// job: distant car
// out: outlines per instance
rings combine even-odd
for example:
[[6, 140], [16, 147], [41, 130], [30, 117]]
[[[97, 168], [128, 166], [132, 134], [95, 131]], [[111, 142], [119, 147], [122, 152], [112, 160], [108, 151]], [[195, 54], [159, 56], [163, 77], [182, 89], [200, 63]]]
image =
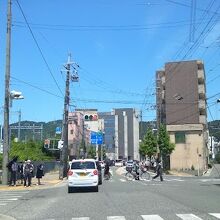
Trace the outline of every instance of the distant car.
[[73, 160], [71, 164], [71, 166], [68, 172], [68, 193], [72, 192], [75, 188], [88, 187], [92, 187], [96, 193], [97, 191], [98, 193], [98, 182], [99, 184], [98, 168], [95, 160], [93, 159], [82, 159], [78, 160]]
[[123, 160], [115, 160], [115, 166], [118, 167], [122, 167], [123, 165]]
[[134, 161], [132, 160], [130, 160], [126, 162], [126, 170], [129, 171], [134, 167]]
[[98, 171], [98, 184], [101, 185], [102, 183], [102, 168], [100, 164], [100, 161], [96, 161], [96, 163]]

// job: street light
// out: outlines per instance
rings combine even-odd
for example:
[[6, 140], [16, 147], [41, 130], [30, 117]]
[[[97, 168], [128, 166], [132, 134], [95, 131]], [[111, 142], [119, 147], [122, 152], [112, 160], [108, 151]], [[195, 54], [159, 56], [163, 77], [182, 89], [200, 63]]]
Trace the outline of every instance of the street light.
[[[21, 92], [14, 91], [8, 92], [7, 91], [9, 88], [9, 84], [7, 84], [6, 87], [5, 97], [4, 114], [4, 128], [3, 149], [3, 156], [2, 175], [2, 184], [6, 185], [8, 182], [8, 171], [7, 167], [6, 167], [9, 161], [10, 140], [9, 132], [10, 134], [9, 127], [9, 107], [13, 106], [12, 105], [12, 100], [15, 99], [17, 100], [22, 99], [24, 98]], [[9, 104], [10, 102], [10, 106]]]

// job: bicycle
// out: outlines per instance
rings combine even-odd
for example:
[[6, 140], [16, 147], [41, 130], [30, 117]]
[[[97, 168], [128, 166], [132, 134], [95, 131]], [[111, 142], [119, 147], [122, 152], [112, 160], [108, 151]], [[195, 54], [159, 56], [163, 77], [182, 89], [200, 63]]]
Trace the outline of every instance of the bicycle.
[[108, 173], [104, 173], [104, 180], [110, 180], [111, 179], [113, 175], [111, 170], [110, 169]]
[[134, 171], [132, 169], [131, 167], [131, 169], [127, 169], [127, 173], [125, 175], [126, 179], [130, 181], [132, 180], [136, 180], [139, 179], [139, 175]]
[[140, 179], [143, 180], [151, 180], [152, 178], [149, 172], [148, 171], [147, 167], [143, 166], [141, 166], [140, 169], [141, 173], [140, 174]]

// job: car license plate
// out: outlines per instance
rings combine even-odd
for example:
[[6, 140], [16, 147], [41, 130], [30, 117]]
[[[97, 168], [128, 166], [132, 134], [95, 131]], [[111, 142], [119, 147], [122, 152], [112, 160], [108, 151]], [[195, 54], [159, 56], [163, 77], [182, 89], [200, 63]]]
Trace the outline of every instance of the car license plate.
[[80, 175], [81, 177], [86, 176], [86, 173], [80, 173]]

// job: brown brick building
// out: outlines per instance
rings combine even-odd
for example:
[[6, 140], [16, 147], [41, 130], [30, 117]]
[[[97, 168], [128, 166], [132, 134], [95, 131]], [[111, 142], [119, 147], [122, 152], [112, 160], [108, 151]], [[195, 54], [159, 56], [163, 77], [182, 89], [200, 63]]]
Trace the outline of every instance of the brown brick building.
[[208, 141], [207, 130], [206, 94], [204, 65], [201, 61], [195, 60], [193, 61], [170, 62], [165, 64], [165, 69], [156, 72], [157, 98], [157, 117], [158, 127], [160, 123], [165, 124], [168, 132], [169, 132], [171, 141], [176, 145], [175, 149], [170, 158], [170, 168], [173, 169], [182, 170], [194, 168], [197, 170], [203, 171], [207, 169], [207, 162], [208, 158], [207, 145]]

